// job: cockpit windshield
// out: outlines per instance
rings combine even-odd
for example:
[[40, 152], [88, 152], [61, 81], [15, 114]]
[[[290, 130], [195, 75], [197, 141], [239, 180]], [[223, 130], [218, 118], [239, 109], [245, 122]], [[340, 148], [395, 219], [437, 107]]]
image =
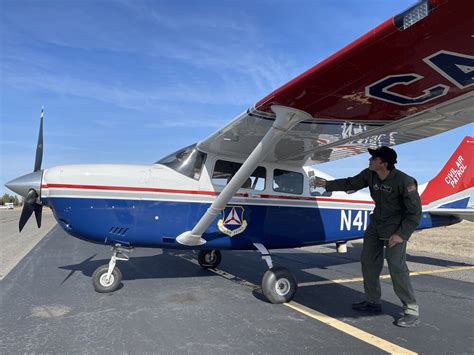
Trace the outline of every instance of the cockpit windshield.
[[197, 144], [193, 144], [169, 155], [159, 160], [154, 164], [161, 164], [167, 166], [172, 169], [186, 176], [194, 179], [199, 180], [206, 157], [205, 153], [201, 152], [196, 148]]

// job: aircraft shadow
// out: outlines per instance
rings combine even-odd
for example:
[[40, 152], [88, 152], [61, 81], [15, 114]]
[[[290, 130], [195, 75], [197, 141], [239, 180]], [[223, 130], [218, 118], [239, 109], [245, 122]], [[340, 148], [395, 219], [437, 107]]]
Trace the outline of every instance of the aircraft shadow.
[[[359, 258], [361, 246], [356, 244], [348, 249], [348, 254], [324, 253], [315, 253], [297, 249], [282, 250], [273, 253], [274, 265], [284, 266], [290, 269], [299, 283], [330, 280], [332, 277], [318, 275], [317, 269], [334, 272], [331, 268], [338, 267], [337, 272], [346, 276], [342, 278], [360, 277], [360, 267]], [[180, 278], [218, 276], [210, 271], [202, 268], [186, 259], [196, 258], [192, 252], [179, 250], [163, 250], [162, 254], [147, 256], [132, 256], [128, 262], [117, 262], [124, 280]], [[336, 318], [355, 318], [371, 316], [351, 309], [351, 303], [363, 300], [362, 282], [341, 285], [335, 283], [311, 286], [299, 287], [295, 301], [317, 311]], [[260, 287], [262, 276], [267, 270], [266, 263], [261, 260], [260, 254], [252, 251], [222, 251], [223, 257], [219, 269], [236, 276], [235, 282], [246, 280]], [[70, 271], [61, 284], [65, 283], [74, 273], [79, 272], [90, 278], [97, 267], [109, 263], [109, 259], [103, 259], [93, 260], [96, 255], [92, 255], [80, 263], [62, 266], [59, 268]], [[436, 258], [421, 256], [407, 255], [408, 261], [440, 266], [459, 266], [467, 264]], [[384, 315], [390, 315], [396, 320], [401, 312], [401, 305], [384, 301], [382, 305]], [[252, 292], [255, 298], [264, 302], [268, 302], [258, 289]], [[391, 280], [382, 280], [383, 288], [389, 288], [392, 293]], [[382, 273], [388, 273], [386, 269]]]
[[[118, 261], [117, 264], [122, 274], [123, 280], [150, 279], [178, 278], [202, 276], [209, 276], [214, 274], [179, 257], [174, 254], [163, 253], [159, 255], [130, 257], [130, 261]], [[96, 255], [92, 255], [80, 263], [62, 266], [58, 268], [71, 271], [62, 282], [61, 284], [65, 283], [75, 272], [79, 272], [88, 277], [92, 277], [93, 273], [99, 266], [108, 265], [110, 259], [101, 259], [93, 260]]]
[[[413, 254], [408, 250], [406, 258], [408, 262], [413, 262], [428, 265], [444, 267], [467, 266], [471, 265], [466, 263], [447, 259], [437, 258], [432, 257], [423, 255], [417, 255]], [[352, 244], [348, 246], [347, 253], [343, 254], [336, 254], [336, 247], [331, 245], [324, 246], [326, 248], [331, 250], [335, 253], [328, 253], [327, 255], [332, 255], [338, 257], [336, 258], [349, 259], [359, 261], [362, 248], [361, 242], [356, 244]], [[318, 254], [320, 255], [324, 255], [326, 254]]]

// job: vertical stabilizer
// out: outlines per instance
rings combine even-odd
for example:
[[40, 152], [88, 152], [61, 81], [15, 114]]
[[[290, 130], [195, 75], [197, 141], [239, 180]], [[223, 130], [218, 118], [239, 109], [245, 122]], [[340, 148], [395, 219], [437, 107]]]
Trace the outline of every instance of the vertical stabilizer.
[[466, 136], [440, 172], [433, 179], [429, 181], [421, 196], [423, 206], [432, 205], [432, 207], [459, 208], [465, 208], [468, 202], [471, 190], [474, 186], [474, 137]]

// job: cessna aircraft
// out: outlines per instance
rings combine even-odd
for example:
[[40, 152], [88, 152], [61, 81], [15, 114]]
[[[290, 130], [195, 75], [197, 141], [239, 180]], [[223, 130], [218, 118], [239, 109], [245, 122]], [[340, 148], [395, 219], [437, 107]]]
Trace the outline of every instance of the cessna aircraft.
[[[274, 266], [268, 249], [297, 247], [329, 243], [343, 243], [361, 236], [369, 221], [373, 203], [369, 195], [360, 192], [349, 195], [343, 192], [332, 193], [310, 188], [310, 179], [315, 176], [331, 178], [309, 166], [359, 154], [382, 145], [392, 146], [428, 137], [472, 122], [474, 114], [474, 53], [472, 16], [468, 9], [471, 0], [425, 0], [386, 21], [354, 42], [263, 98], [209, 137], [149, 165], [67, 165], [41, 170], [43, 143], [43, 114], [41, 120], [34, 172], [9, 182], [6, 186], [26, 198], [19, 224], [20, 231], [34, 211], [38, 228], [41, 224], [42, 206], [50, 206], [59, 225], [70, 235], [92, 242], [114, 246], [110, 263], [97, 268], [92, 277], [95, 291], [110, 292], [119, 288], [121, 276], [116, 260], [128, 260], [128, 252], [135, 247], [196, 249], [201, 267], [216, 267], [222, 258], [219, 250], [256, 249], [261, 253], [269, 268], [262, 280], [263, 294], [273, 303], [289, 302], [294, 296], [297, 284], [289, 270]], [[426, 185], [420, 187], [424, 212], [419, 228], [425, 228], [454, 223], [462, 217], [473, 186], [473, 137], [466, 137], [440, 174]]]

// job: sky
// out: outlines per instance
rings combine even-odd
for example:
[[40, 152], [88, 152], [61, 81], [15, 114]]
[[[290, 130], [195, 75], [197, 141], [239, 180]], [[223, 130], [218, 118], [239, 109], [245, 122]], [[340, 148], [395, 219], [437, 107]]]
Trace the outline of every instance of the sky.
[[[57, 0], [1, 0], [0, 8], [0, 193], [11, 192], [3, 186], [5, 182], [33, 171], [41, 107], [45, 107], [43, 168], [65, 164], [88, 163], [118, 163], [149, 164], [178, 149], [207, 137], [272, 91], [340, 49], [382, 22], [412, 5], [415, 0], [307, 0], [200, 1], [92, 0], [75, 1]], [[441, 169], [465, 135], [474, 135], [474, 123], [439, 135], [396, 147], [399, 157], [397, 167], [415, 177], [421, 183], [427, 181]], [[337, 177], [353, 176], [367, 166], [368, 154], [320, 165], [315, 167]]]

